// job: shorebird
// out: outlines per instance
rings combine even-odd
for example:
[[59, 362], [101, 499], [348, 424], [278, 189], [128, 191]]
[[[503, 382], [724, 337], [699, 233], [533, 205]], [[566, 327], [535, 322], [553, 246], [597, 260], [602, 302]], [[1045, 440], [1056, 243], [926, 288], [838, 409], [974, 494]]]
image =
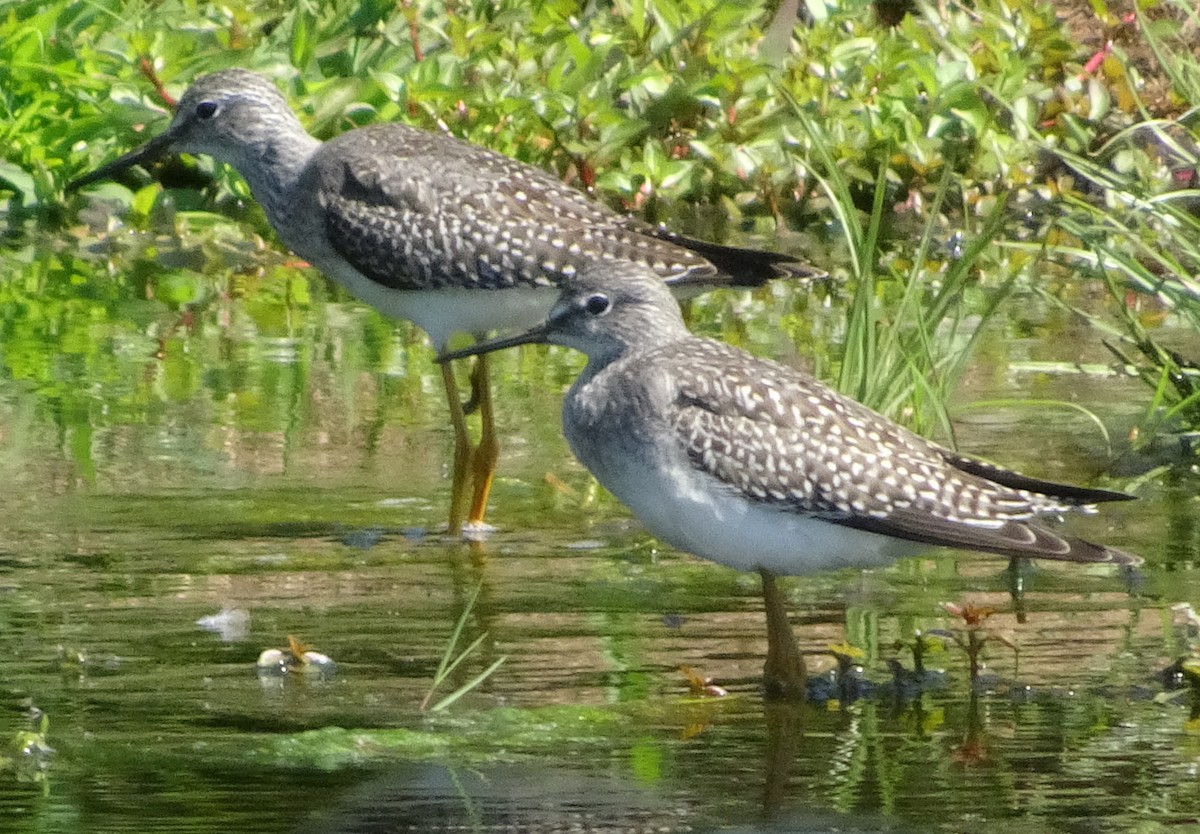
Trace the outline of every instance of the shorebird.
[[798, 370], [689, 333], [673, 296], [651, 270], [633, 263], [611, 263], [584, 268], [563, 292], [544, 323], [518, 335], [486, 341], [440, 356], [442, 362], [526, 343], [552, 343], [584, 352], [588, 363], [565, 397], [562, 414], [563, 433], [577, 459], [657, 537], [677, 548], [740, 570], [757, 570], [762, 577], [769, 647], [763, 676], [769, 694], [803, 698], [806, 672], [774, 577], [838, 568], [879, 566], [932, 545], [1062, 561], [1134, 563], [1133, 555], [1051, 530], [1037, 520], [1071, 511], [1093, 512], [1096, 503], [1132, 499], [1125, 493], [1060, 484], [1025, 476], [935, 444]]
[[[444, 350], [453, 334], [461, 332], [478, 338], [493, 330], [525, 328], [544, 318], [562, 283], [588, 264], [616, 259], [641, 262], [685, 297], [718, 286], [756, 286], [775, 276], [816, 277], [824, 274], [788, 256], [694, 240], [610, 210], [542, 170], [455, 138], [399, 124], [383, 124], [353, 129], [324, 143], [309, 135], [271, 80], [247, 70], [230, 69], [199, 77], [184, 94], [168, 128], [145, 145], [70, 183], [73, 191], [170, 152], [203, 153], [233, 166], [244, 178], [283, 243], [331, 279], [387, 315], [410, 320], [426, 331], [437, 350]], [[464, 516], [471, 525], [482, 524], [498, 455], [486, 364], [477, 365], [473, 382], [482, 422], [480, 442], [472, 446], [452, 367], [441, 365], [456, 441], [450, 519], [451, 534], [457, 534]], [[470, 508], [464, 513], [468, 480], [473, 479]]]

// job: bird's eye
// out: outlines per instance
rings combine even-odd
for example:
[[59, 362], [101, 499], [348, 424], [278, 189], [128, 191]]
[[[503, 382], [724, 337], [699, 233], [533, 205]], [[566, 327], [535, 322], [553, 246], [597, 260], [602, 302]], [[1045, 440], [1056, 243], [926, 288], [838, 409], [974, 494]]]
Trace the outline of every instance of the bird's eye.
[[217, 113], [219, 108], [217, 102], [205, 100], [199, 103], [195, 109], [196, 115], [201, 119], [206, 120], [214, 117]]
[[610, 300], [606, 295], [597, 293], [591, 296], [586, 299], [583, 305], [584, 310], [589, 314], [593, 316], [599, 316], [608, 312], [611, 306]]

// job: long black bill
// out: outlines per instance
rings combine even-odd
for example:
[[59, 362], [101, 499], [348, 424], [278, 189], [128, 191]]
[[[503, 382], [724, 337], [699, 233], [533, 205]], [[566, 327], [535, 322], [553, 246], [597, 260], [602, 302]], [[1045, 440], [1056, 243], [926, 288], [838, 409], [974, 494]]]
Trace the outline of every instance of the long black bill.
[[164, 155], [168, 151], [178, 131], [169, 129], [138, 148], [101, 167], [70, 182], [66, 187], [66, 192], [70, 193], [93, 183], [110, 179], [127, 168], [146, 162], [151, 162]]
[[479, 341], [474, 344], [458, 350], [439, 354], [437, 362], [444, 363], [463, 358], [484, 354], [503, 349], [528, 344], [548, 343], [548, 326], [543, 324], [522, 333], [511, 336]]

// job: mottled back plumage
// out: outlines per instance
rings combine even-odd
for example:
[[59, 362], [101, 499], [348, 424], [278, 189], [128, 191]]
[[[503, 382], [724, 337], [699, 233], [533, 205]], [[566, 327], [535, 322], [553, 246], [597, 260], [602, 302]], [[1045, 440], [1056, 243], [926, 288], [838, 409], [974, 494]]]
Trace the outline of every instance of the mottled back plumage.
[[[717, 282], [718, 271], [707, 260], [679, 245], [654, 235], [648, 227], [616, 214], [540, 170], [454, 138], [391, 124], [358, 129], [328, 142], [316, 155], [310, 176], [318, 178], [328, 238], [338, 252], [370, 279], [397, 289], [444, 288], [458, 286], [499, 289], [525, 284], [556, 286], [589, 262], [619, 259], [641, 262], [666, 279]], [[392, 163], [384, 169], [372, 163], [382, 157]]]

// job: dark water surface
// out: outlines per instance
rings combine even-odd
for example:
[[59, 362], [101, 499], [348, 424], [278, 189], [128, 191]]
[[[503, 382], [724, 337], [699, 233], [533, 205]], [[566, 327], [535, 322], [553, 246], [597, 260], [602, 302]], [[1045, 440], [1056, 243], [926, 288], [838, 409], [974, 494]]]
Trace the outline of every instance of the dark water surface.
[[[1185, 695], [1167, 699], [1158, 673], [1189, 650], [1174, 604], [1200, 602], [1198, 484], [1184, 475], [1142, 477], [1155, 461], [1124, 459], [1104, 485], [1134, 489], [1142, 499], [1073, 524], [1081, 533], [1142, 554], [1148, 562], [1136, 576], [1040, 563], [1020, 572], [1021, 598], [1004, 560], [936, 553], [868, 573], [838, 573], [787, 581], [797, 633], [817, 675], [835, 667], [828, 648], [850, 640], [876, 689], [855, 686], [800, 708], [763, 704], [756, 687], [766, 641], [756, 579], [657, 546], [570, 458], [558, 432], [558, 403], [581, 359], [565, 351], [530, 349], [497, 360], [504, 453], [490, 518], [500, 529], [482, 544], [443, 538], [451, 443], [439, 381], [420, 337], [281, 265], [208, 278], [180, 268], [108, 280], [91, 257], [27, 249], [6, 260], [0, 280], [0, 831], [22, 832], [767, 831], [1144, 831], [1200, 829], [1200, 736]], [[1050, 372], [1049, 361], [1107, 361], [1096, 334], [1031, 301], [989, 329], [953, 408], [960, 447], [1045, 477], [1089, 481], [1111, 454], [1097, 425], [1073, 407], [992, 404], [1001, 398], [1067, 401], [1093, 410], [1119, 450], [1147, 408], [1148, 390], [1136, 380]], [[746, 321], [743, 343], [803, 363], [814, 347], [779, 335], [792, 316], [835, 331], [839, 310], [808, 308], [780, 288], [753, 296], [706, 300], [696, 311], [698, 328], [718, 334], [717, 319]], [[890, 687], [889, 659], [911, 668], [915, 632], [964, 630], [944, 601], [992, 607], [984, 676], [973, 695], [965, 656], [952, 641], [933, 642], [924, 686]], [[502, 657], [508, 658], [484, 685], [439, 714], [419, 711], [456, 622], [478, 586], [464, 641], [485, 638], [439, 693], [444, 695]], [[337, 662], [333, 674], [259, 675], [255, 663], [262, 649], [286, 647], [289, 634]], [[680, 665], [730, 691], [726, 698], [692, 697]]]

